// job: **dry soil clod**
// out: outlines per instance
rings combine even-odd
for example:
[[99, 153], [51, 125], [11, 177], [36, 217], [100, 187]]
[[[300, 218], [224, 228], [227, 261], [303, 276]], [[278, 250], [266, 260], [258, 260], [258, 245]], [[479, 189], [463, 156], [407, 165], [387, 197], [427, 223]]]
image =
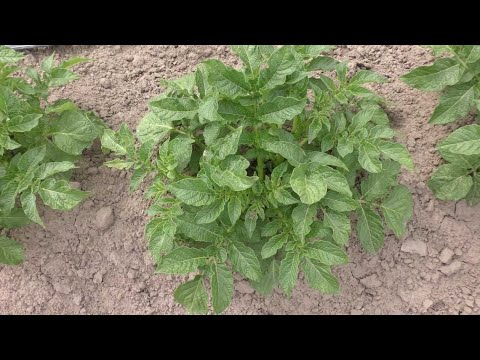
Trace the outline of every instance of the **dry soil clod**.
[[254, 293], [254, 289], [251, 287], [247, 281], [241, 280], [243, 281], [238, 282], [235, 287], [238, 292], [244, 294], [250, 294]]
[[454, 255], [454, 253], [451, 249], [447, 248], [444, 248], [441, 253], [439, 257], [439, 260], [444, 264], [448, 264]]
[[95, 224], [98, 230], [104, 231], [108, 229], [111, 225], [113, 225], [115, 218], [114, 219], [113, 209], [110, 207], [103, 207], [98, 211], [96, 215]]
[[381, 286], [382, 284], [383, 283], [379, 280], [377, 275], [375, 274], [368, 276], [360, 280], [361, 284], [368, 288], [377, 288]]
[[408, 253], [416, 254], [422, 256], [422, 257], [427, 255], [427, 246], [425, 242], [417, 240], [407, 240], [402, 244], [401, 249], [401, 251]]
[[103, 78], [101, 79], [100, 80], [100, 84], [103, 88], [108, 89], [112, 88], [111, 87], [111, 81], [109, 79]]
[[444, 274], [448, 276], [452, 275], [456, 273], [460, 270], [462, 266], [462, 262], [461, 262], [458, 260], [454, 260], [451, 264], [443, 266], [440, 269], [440, 271]]

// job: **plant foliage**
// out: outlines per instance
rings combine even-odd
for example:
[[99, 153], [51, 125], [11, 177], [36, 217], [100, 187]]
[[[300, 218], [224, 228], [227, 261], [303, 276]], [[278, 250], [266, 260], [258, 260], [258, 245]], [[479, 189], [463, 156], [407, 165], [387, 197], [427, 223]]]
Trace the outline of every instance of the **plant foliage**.
[[[432, 124], [447, 124], [461, 119], [465, 119], [469, 114], [478, 112], [480, 108], [480, 46], [474, 45], [436, 45], [431, 47], [434, 53], [438, 58], [432, 65], [422, 66], [413, 70], [402, 77], [403, 82], [419, 90], [441, 92], [439, 102], [429, 121]], [[480, 125], [472, 124], [458, 128], [436, 146], [446, 163], [438, 168], [433, 174], [428, 184], [436, 197], [442, 200], [456, 200], [465, 199], [470, 206], [480, 203]]]
[[412, 215], [412, 198], [407, 188], [396, 183], [400, 167], [413, 168], [412, 159], [404, 146], [392, 140], [395, 134], [381, 105], [382, 99], [363, 85], [386, 82], [385, 77], [364, 69], [348, 76], [347, 64], [325, 55], [333, 46], [249, 46], [232, 46], [244, 65], [239, 71], [217, 60], [206, 60], [192, 73], [175, 80], [162, 81], [165, 91], [149, 103], [150, 110], [138, 125], [135, 136], [125, 124], [118, 131], [104, 130], [102, 147], [116, 156], [106, 163], [108, 167], [132, 171], [131, 190], [137, 190], [145, 179], [150, 179], [144, 195], [152, 200], [145, 235], [159, 273], [194, 276], [175, 291], [174, 298], [191, 313], [207, 313], [209, 296], [214, 312], [221, 313], [229, 306], [234, 293], [234, 272], [242, 274], [260, 294], [268, 294], [278, 285], [287, 296], [292, 293], [301, 269], [311, 287], [325, 293], [338, 293], [340, 285], [331, 268], [349, 262], [345, 249], [353, 228], [351, 221], [355, 217], [357, 237], [367, 252], [375, 252], [383, 246], [386, 228], [390, 229], [399, 237], [405, 234], [407, 221]]
[[[73, 66], [89, 60], [82, 58], [73, 58], [56, 65], [54, 53], [42, 62], [40, 72], [32, 67], [22, 67], [15, 64], [24, 58], [22, 54], [4, 46], [0, 46], [0, 229], [7, 229], [19, 227], [32, 222], [44, 226], [36, 205], [38, 197], [46, 205], [57, 210], [70, 210], [83, 200], [89, 194], [69, 186], [68, 179], [77, 159], [84, 149], [90, 146], [95, 138], [99, 137], [103, 132], [104, 125], [93, 113], [81, 110], [72, 101], [65, 99], [49, 102], [49, 95], [52, 88], [63, 86], [79, 77], [69, 69]], [[0, 263], [17, 264], [23, 260], [22, 246], [2, 234], [0, 238]]]

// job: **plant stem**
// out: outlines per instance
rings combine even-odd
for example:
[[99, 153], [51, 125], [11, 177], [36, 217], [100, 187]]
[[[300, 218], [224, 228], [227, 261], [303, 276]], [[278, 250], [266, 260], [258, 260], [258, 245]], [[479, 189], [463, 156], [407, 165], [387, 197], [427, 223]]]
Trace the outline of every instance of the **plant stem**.
[[176, 170], [174, 170], [174, 173], [176, 178], [185, 179], [189, 177], [189, 176], [184, 175], [179, 172]]
[[283, 157], [279, 154], [277, 154], [275, 158], [275, 166], [277, 166], [283, 162]]
[[201, 143], [202, 142], [198, 139], [197, 138], [195, 143], [200, 150], [201, 153], [203, 153], [205, 149], [205, 146]]
[[301, 130], [301, 121], [299, 116], [295, 116], [294, 120], [293, 118], [292, 131], [293, 135], [297, 137], [298, 134]]
[[192, 138], [192, 135], [181, 130], [174, 128], [175, 129], [171, 129], [175, 132], [180, 134], [185, 135], [191, 138]]
[[[466, 71], [471, 73], [470, 67], [468, 65], [454, 50], [449, 47], [452, 51], [456, 60], [459, 62]], [[479, 75], [476, 75], [472, 77], [478, 81], [480, 81]]]
[[264, 181], [264, 163], [263, 154], [258, 154], [257, 157], [257, 164], [256, 168], [257, 174], [260, 180]]
[[276, 214], [279, 219], [283, 219], [284, 216], [282, 212], [277, 208], [274, 209]]

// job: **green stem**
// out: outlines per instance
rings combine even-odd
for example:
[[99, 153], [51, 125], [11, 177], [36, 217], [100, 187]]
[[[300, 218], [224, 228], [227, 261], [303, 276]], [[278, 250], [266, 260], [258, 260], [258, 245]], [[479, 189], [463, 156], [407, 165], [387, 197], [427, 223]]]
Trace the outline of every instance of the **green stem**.
[[180, 134], [185, 135], [191, 138], [192, 138], [192, 135], [181, 130], [174, 128], [175, 129], [171, 129], [175, 132]]
[[263, 181], [264, 179], [264, 163], [263, 154], [258, 154], [257, 159], [257, 164], [256, 168], [258, 177]]
[[195, 143], [199, 149], [201, 153], [203, 153], [205, 149], [205, 147], [199, 139], [197, 139]]
[[[450, 48], [454, 54], [455, 59], [460, 63], [467, 72], [471, 72], [471, 71], [468, 65], [454, 50]], [[473, 77], [473, 78], [480, 82], [480, 79], [479, 75], [477, 75]]]
[[176, 170], [174, 170], [175, 177], [181, 179], [185, 179], [190, 177], [185, 175], [184, 175], [179, 172]]
[[300, 117], [299, 116], [295, 116], [295, 117], [293, 120], [292, 128], [292, 132], [295, 137], [298, 137], [299, 134], [298, 134], [301, 130], [301, 126], [302, 126]]
[[468, 66], [455, 52], [455, 57], [460, 64], [467, 70], [469, 70]]
[[282, 212], [277, 208], [274, 209], [276, 214], [279, 219], [283, 219], [284, 216]]
[[465, 69], [469, 70], [468, 66], [463, 60], [456, 52], [456, 51], [449, 46], [448, 47], [453, 53], [455, 58]]
[[294, 135], [297, 129], [297, 126], [296, 117], [293, 119], [292, 126], [292, 132]]
[[275, 166], [276, 166], [280, 165], [283, 161], [283, 157], [279, 154], [278, 153], [275, 157]]

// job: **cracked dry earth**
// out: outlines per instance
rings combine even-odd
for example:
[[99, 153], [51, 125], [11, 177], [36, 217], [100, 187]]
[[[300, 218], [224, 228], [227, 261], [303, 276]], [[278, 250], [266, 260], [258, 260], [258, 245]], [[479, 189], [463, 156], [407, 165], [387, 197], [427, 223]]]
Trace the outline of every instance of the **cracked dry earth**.
[[[384, 248], [375, 256], [364, 254], [354, 238], [348, 250], [352, 263], [334, 270], [343, 284], [340, 295], [326, 296], [308, 288], [302, 277], [290, 300], [276, 292], [270, 297], [259, 296], [241, 279], [236, 279], [234, 300], [226, 314], [480, 314], [480, 235], [479, 206], [470, 209], [463, 201], [446, 203], [434, 199], [425, 183], [440, 160], [434, 149], [436, 143], [450, 132], [454, 126], [432, 126], [426, 123], [437, 101], [438, 95], [421, 93], [400, 82], [399, 77], [414, 67], [429, 63], [433, 59], [427, 50], [417, 46], [340, 46], [335, 52], [336, 56], [350, 61], [350, 65], [370, 68], [388, 77], [391, 82], [374, 87], [388, 100], [388, 111], [399, 140], [407, 145], [413, 156], [416, 168], [414, 173], [402, 172], [401, 181], [410, 187], [414, 195], [415, 211], [406, 236], [400, 240], [389, 234]], [[31, 225], [11, 234], [26, 246], [26, 262], [18, 267], [0, 266], [0, 313], [9, 314], [183, 314], [183, 309], [174, 302], [172, 294], [182, 278], [154, 274], [154, 267], [143, 237], [147, 205], [140, 192], [128, 195], [128, 173], [106, 169], [100, 165], [105, 159], [97, 142], [85, 155], [73, 179], [84, 190], [91, 191], [91, 197], [75, 210], [64, 214], [42, 208], [46, 229]], [[75, 68], [82, 79], [54, 93], [53, 97], [70, 97], [85, 109], [95, 110], [111, 127], [117, 129], [122, 122], [128, 122], [133, 129], [147, 109], [147, 101], [159, 92], [158, 79], [175, 77], [192, 70], [197, 63], [209, 57], [217, 58], [234, 65], [239, 63], [226, 46], [70, 46], [55, 48], [60, 57], [83, 56], [97, 60]], [[37, 64], [50, 50], [36, 50], [27, 56], [27, 63]]]

